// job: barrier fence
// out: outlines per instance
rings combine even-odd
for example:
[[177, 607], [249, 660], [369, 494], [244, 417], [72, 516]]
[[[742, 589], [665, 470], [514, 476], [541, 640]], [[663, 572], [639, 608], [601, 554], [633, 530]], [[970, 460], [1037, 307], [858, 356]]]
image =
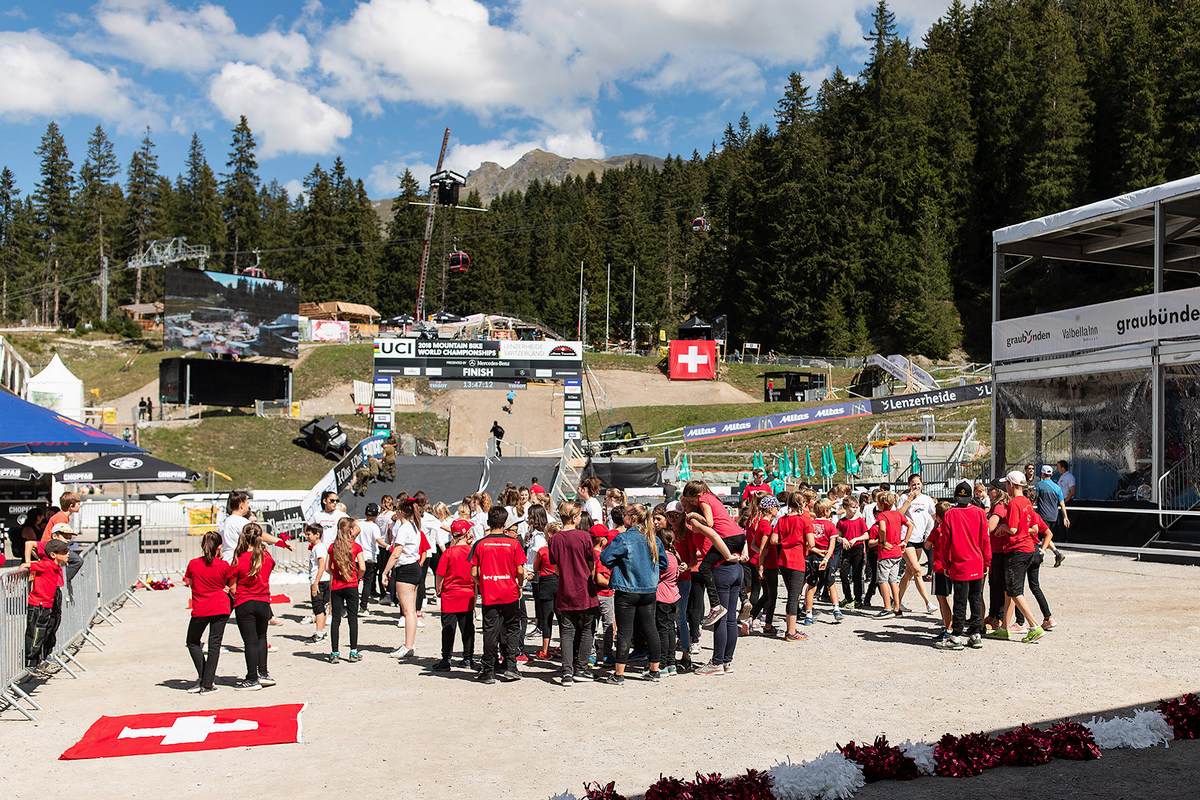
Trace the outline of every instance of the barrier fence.
[[[95, 630], [96, 625], [121, 621], [113, 607], [127, 599], [141, 605], [131, 590], [139, 580], [140, 566], [139, 542], [141, 530], [133, 529], [126, 533], [86, 547], [79, 551], [81, 563], [63, 589], [62, 615], [56, 634], [56, 643], [48, 659], [73, 677], [79, 677], [75, 670], [87, 671], [78, 658], [79, 650], [87, 643], [102, 651], [105, 643]], [[41, 706], [19, 687], [19, 682], [27, 674], [25, 640], [29, 578], [27, 569], [19, 568], [0, 575], [0, 711], [9, 706], [34, 721], [33, 711], [41, 711]], [[69, 575], [73, 564], [66, 568]]]
[[[164, 578], [177, 579], [182, 576], [191, 560], [201, 556], [201, 544], [203, 531], [220, 529], [219, 524], [191, 528], [175, 526], [157, 527], [150, 526], [141, 528], [140, 556], [136, 568], [145, 582]], [[302, 535], [303, 523], [288, 525], [274, 525], [260, 521], [260, 525], [266, 533], [278, 534], [284, 532], [288, 534], [292, 550], [274, 546], [267, 548], [276, 562], [276, 570], [299, 573], [308, 571], [309, 561], [309, 551]]]

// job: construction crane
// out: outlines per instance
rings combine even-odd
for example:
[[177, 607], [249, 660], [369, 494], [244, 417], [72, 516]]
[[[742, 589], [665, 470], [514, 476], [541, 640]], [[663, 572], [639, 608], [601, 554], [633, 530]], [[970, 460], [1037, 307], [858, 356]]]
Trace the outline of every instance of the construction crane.
[[[418, 323], [424, 321], [426, 308], [425, 300], [427, 275], [432, 242], [435, 215], [437, 207], [458, 207], [459, 189], [466, 184], [466, 179], [457, 173], [443, 169], [443, 165], [451, 129], [446, 127], [438, 160], [437, 170], [430, 178], [429, 203], [412, 202], [413, 205], [423, 205], [428, 207], [426, 226], [421, 256], [414, 318]], [[442, 302], [444, 307], [445, 283], [445, 268], [443, 268], [442, 283]], [[468, 208], [474, 211], [487, 211], [481, 208]], [[465, 254], [455, 253], [459, 256], [465, 258]], [[467, 271], [463, 268], [455, 271]]]

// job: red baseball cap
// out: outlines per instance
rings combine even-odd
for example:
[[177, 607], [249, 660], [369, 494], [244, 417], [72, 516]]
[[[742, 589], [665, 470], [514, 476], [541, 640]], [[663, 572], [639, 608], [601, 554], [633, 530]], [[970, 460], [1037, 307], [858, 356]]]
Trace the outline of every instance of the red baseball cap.
[[451, 531], [455, 533], [465, 533], [470, 531], [473, 526], [472, 521], [462, 518], [457, 518], [451, 524]]

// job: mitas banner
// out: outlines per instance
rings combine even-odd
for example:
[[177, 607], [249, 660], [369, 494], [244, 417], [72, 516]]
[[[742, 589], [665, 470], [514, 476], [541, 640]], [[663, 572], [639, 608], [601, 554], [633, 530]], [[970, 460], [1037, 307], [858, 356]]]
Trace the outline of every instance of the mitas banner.
[[1177, 338], [1200, 337], [1200, 288], [1190, 288], [1092, 305], [1055, 312], [1000, 321], [992, 324], [992, 357], [995, 362], [1027, 359]]
[[708, 340], [671, 340], [669, 351], [669, 376], [671, 380], [710, 380], [716, 378], [716, 342]]

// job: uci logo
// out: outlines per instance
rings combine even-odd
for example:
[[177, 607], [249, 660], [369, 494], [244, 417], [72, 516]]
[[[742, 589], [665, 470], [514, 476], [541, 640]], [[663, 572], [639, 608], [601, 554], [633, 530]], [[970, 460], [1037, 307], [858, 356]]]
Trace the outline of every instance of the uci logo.
[[414, 340], [402, 339], [386, 339], [384, 340], [376, 340], [374, 347], [375, 355], [383, 356], [406, 357], [414, 357]]

